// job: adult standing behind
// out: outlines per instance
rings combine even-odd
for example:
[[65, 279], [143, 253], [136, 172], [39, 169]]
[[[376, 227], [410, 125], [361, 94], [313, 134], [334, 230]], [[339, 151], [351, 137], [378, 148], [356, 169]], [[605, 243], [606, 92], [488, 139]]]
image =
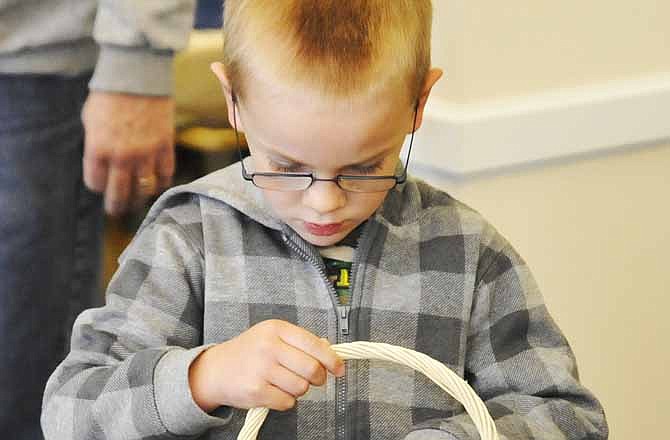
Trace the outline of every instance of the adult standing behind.
[[171, 66], [174, 51], [185, 46], [192, 25], [195, 0], [56, 0], [46, 1], [0, 0], [0, 431], [17, 440], [42, 438], [39, 426], [41, 399], [46, 380], [68, 349], [68, 330], [79, 311], [102, 302], [99, 285], [103, 208], [112, 215], [120, 214], [169, 185], [174, 169], [172, 77]]

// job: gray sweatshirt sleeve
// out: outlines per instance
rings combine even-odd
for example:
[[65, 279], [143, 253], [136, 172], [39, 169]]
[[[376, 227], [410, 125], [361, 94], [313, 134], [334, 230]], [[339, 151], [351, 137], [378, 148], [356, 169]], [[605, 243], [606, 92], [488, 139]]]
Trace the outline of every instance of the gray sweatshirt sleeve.
[[[599, 402], [579, 381], [575, 359], [566, 339], [549, 314], [530, 270], [521, 258], [503, 238], [496, 234], [492, 234], [482, 247], [469, 329], [465, 378], [485, 403], [495, 423], [501, 440], [525, 440], [576, 439], [603, 440], [608, 438], [608, 428], [603, 410]], [[434, 419], [415, 427], [405, 440], [462, 440], [479, 438], [476, 428], [466, 413], [445, 419]]]
[[199, 229], [199, 220], [186, 213], [178, 223], [171, 215], [162, 214], [155, 221], [142, 228], [122, 257], [120, 267], [109, 286], [105, 307], [83, 311], [74, 325], [70, 352], [49, 379], [45, 392], [41, 422], [46, 439], [172, 439], [178, 436], [198, 436], [208, 429], [227, 425], [226, 415], [212, 416], [201, 410], [194, 402], [188, 384], [188, 369], [192, 360], [206, 347], [202, 346], [203, 264], [201, 249], [190, 236]]
[[173, 84], [172, 63], [174, 52], [185, 47], [193, 24], [195, 0], [100, 0], [93, 33], [100, 48], [99, 58], [90, 85], [91, 90], [121, 92], [134, 94], [164, 96], [172, 93]]

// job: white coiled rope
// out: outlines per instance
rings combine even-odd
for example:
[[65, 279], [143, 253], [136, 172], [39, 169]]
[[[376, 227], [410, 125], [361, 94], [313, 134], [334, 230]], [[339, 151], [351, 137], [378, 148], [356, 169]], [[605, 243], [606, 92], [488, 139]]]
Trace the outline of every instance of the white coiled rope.
[[[371, 359], [388, 361], [404, 365], [424, 374], [446, 392], [462, 404], [473, 421], [480, 434], [481, 440], [499, 440], [495, 425], [484, 404], [471, 387], [462, 379], [443, 364], [425, 354], [401, 347], [380, 343], [373, 343], [360, 341], [330, 346], [334, 351], [345, 360], [358, 359]], [[239, 440], [255, 440], [262, 425], [269, 411], [267, 408], [254, 408], [248, 411], [244, 425], [237, 438]]]

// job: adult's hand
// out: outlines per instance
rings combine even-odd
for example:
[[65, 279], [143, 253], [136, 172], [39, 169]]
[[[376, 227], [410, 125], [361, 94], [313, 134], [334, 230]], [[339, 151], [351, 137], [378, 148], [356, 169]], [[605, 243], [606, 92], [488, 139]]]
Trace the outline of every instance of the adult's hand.
[[106, 212], [111, 215], [119, 215], [145, 202], [149, 197], [170, 186], [175, 167], [174, 148], [174, 100], [169, 97], [158, 97], [91, 91], [83, 109], [82, 116], [85, 132], [85, 141], [83, 167], [84, 182], [88, 188], [95, 192], [104, 193]]

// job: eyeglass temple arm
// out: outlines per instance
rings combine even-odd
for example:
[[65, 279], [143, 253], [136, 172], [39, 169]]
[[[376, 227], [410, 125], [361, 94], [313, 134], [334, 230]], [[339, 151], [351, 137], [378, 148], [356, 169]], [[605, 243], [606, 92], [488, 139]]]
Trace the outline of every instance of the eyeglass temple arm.
[[231, 93], [233, 106], [232, 110], [233, 114], [233, 127], [234, 129], [238, 154], [242, 169], [242, 175], [245, 180], [252, 180], [252, 178], [247, 172], [244, 163], [242, 155], [239, 136], [239, 132], [237, 128], [236, 116], [237, 98], [236, 93], [235, 95], [234, 89]]
[[415, 105], [413, 124], [407, 156], [405, 164], [403, 168], [403, 172], [402, 176], [398, 179], [397, 184], [401, 184], [405, 182], [407, 177], [407, 171], [413, 143], [417, 123], [419, 104], [418, 100]]

